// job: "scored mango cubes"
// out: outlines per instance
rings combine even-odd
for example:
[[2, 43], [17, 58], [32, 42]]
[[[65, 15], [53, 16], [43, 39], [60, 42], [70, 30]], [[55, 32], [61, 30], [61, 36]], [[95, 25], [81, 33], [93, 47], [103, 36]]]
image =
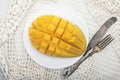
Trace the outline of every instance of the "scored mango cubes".
[[82, 31], [77, 25], [73, 24], [70, 22], [60, 17], [52, 15], [44, 15], [39, 17], [33, 21], [30, 28], [29, 29], [29, 34], [31, 43], [34, 48], [36, 48], [36, 49], [44, 54], [51, 56], [60, 57], [74, 57], [79, 56], [85, 51], [86, 47], [86, 40], [84, 35]]

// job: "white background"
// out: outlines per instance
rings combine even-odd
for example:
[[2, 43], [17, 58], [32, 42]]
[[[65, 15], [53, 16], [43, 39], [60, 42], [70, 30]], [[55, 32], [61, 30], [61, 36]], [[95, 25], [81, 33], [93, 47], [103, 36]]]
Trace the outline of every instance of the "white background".
[[9, 3], [10, 3], [10, 0], [0, 0], [0, 17], [5, 17], [7, 15]]
[[[3, 17], [5, 17], [7, 15], [9, 3], [10, 3], [10, 0], [0, 0], [0, 18]], [[4, 77], [3, 73], [2, 72], [0, 68], [0, 80], [6, 80]]]

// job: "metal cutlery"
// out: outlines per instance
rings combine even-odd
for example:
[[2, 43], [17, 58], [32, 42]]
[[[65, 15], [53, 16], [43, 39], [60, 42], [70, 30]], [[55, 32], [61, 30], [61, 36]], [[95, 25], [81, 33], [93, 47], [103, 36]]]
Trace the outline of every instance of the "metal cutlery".
[[[108, 36], [110, 35], [107, 36], [108, 39], [109, 37], [110, 39], [111, 40], [108, 40], [109, 39], [106, 40], [107, 39], [106, 38], [102, 40], [100, 44], [98, 44], [103, 36], [104, 36], [107, 31], [110, 27], [112, 25], [117, 21], [117, 18], [116, 17], [112, 17], [106, 21], [96, 33], [90, 41], [89, 43], [86, 51], [83, 55], [77, 62], [70, 66], [64, 69], [62, 73], [61, 72], [61, 77], [64, 79], [68, 78], [78, 67], [81, 63], [91, 55], [96, 52], [100, 52], [95, 50], [98, 49], [105, 49], [103, 48], [107, 46], [107, 43], [111, 43], [109, 41], [113, 41], [111, 39], [112, 38]], [[90, 49], [93, 49], [93, 52], [92, 52], [88, 54], [87, 55], [88, 51], [92, 50]], [[106, 44], [104, 46], [103, 41], [105, 44], [105, 40], [106, 41], [107, 41]]]

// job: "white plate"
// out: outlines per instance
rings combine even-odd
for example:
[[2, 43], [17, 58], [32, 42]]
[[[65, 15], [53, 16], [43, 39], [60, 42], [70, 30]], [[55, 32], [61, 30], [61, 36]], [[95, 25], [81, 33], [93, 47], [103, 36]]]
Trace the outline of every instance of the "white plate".
[[76, 62], [81, 56], [80, 57], [68, 58], [61, 58], [48, 56], [37, 51], [31, 44], [29, 37], [28, 30], [30, 26], [33, 21], [34, 20], [40, 16], [43, 15], [49, 14], [56, 15], [65, 19], [73, 23], [78, 25], [81, 30], [82, 28], [82, 30], [85, 35], [85, 36], [88, 44], [88, 28], [87, 28], [85, 20], [82, 18], [83, 17], [71, 8], [70, 7], [63, 4], [58, 4], [60, 5], [56, 4], [58, 5], [47, 5], [43, 6], [38, 10], [40, 11], [34, 11], [34, 13], [30, 15], [30, 16], [27, 21], [25, 25], [24, 33], [23, 37], [24, 45], [26, 49], [26, 50], [31, 58], [37, 63], [45, 67], [50, 68], [56, 69], [60, 68], [64, 68], [69, 66]]

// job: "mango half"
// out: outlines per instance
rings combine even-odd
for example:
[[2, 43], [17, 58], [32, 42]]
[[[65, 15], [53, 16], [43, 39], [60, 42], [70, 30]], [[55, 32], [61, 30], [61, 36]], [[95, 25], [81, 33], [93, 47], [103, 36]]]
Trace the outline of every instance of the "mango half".
[[81, 28], [80, 30], [77, 25], [73, 24], [70, 22], [60, 17], [53, 15], [44, 15], [39, 17], [33, 21], [30, 28], [29, 29], [29, 35], [32, 46], [38, 50], [38, 51], [43, 53], [44, 54], [51, 56], [60, 57], [75, 57], [79, 56], [85, 51], [86, 47], [86, 40], [84, 35], [82, 31], [81, 32]]

